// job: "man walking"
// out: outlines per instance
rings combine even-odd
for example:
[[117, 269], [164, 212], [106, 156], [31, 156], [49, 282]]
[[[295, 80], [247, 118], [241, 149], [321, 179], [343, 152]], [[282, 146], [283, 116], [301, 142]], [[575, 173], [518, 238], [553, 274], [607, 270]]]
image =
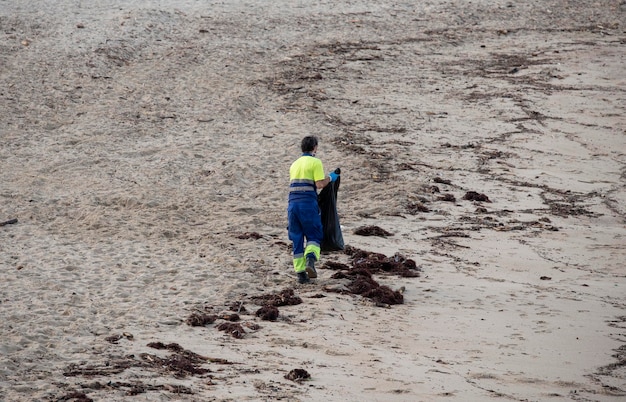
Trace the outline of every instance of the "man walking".
[[318, 139], [312, 135], [302, 138], [301, 146], [302, 154], [290, 167], [290, 185], [288, 209], [288, 232], [289, 238], [293, 243], [293, 264], [299, 283], [306, 283], [310, 282], [309, 278], [316, 278], [315, 262], [320, 258], [320, 247], [323, 235], [323, 230], [316, 192], [337, 179], [338, 174], [332, 172], [326, 178], [321, 160], [315, 157], [318, 146]]

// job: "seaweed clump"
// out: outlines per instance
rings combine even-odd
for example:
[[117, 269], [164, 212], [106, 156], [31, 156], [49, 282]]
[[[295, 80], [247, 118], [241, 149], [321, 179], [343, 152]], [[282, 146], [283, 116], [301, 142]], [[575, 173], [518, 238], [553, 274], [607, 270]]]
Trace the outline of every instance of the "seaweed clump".
[[326, 288], [326, 290], [332, 292], [356, 294], [372, 300], [379, 306], [387, 306], [404, 303], [402, 291], [396, 291], [385, 285], [381, 285], [373, 278], [373, 274], [396, 275], [403, 277], [418, 277], [420, 273], [415, 261], [405, 257], [398, 253], [391, 257], [387, 257], [383, 254], [358, 249], [347, 245], [344, 253], [349, 254], [352, 265], [336, 264], [330, 268], [338, 270], [330, 277], [334, 279], [349, 279], [350, 283], [340, 288]]
[[273, 294], [269, 294], [258, 296], [252, 298], [254, 302], [260, 305], [265, 306], [272, 306], [277, 307], [289, 305], [297, 305], [303, 303], [302, 299], [294, 294], [293, 288], [288, 288], [278, 293]]
[[350, 255], [352, 263], [352, 268], [366, 268], [371, 274], [382, 273], [394, 274], [403, 277], [420, 277], [419, 270], [414, 260], [405, 257], [398, 253], [390, 257], [380, 253], [366, 251], [349, 246], [347, 246], [345, 252], [346, 254]]

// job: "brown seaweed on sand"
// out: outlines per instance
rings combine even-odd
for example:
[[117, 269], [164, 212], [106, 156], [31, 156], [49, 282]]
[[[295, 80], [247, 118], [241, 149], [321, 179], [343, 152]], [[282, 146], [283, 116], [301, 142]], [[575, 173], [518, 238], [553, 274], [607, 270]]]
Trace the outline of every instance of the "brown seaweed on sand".
[[90, 398], [83, 392], [74, 391], [57, 399], [57, 401], [61, 402], [62, 401], [83, 402], [93, 402], [93, 399]]
[[241, 239], [252, 239], [257, 240], [262, 238], [263, 236], [260, 234], [256, 232], [246, 232], [236, 236], [236, 238]]
[[406, 206], [407, 212], [408, 213], [412, 215], [416, 215], [419, 212], [430, 212], [430, 209], [425, 205], [421, 202], [416, 202], [412, 203], [408, 203]]
[[174, 375], [174, 377], [180, 379], [184, 378], [188, 375], [201, 375], [210, 372], [210, 370], [197, 366], [209, 360], [194, 354], [173, 354], [165, 358], [150, 354], [143, 353], [140, 356], [145, 363], [157, 368], [165, 369]]
[[449, 185], [451, 185], [452, 184], [450, 180], [441, 178], [440, 177], [436, 177], [432, 180], [436, 183], [444, 184]]
[[262, 320], [271, 321], [276, 321], [279, 315], [279, 311], [277, 307], [268, 305], [261, 307], [260, 309], [256, 311], [256, 316], [260, 317]]
[[378, 284], [375, 280], [370, 277], [359, 275], [344, 287], [346, 290], [328, 288], [325, 290], [332, 292], [356, 294], [372, 300], [379, 306], [387, 306], [397, 304], [403, 304], [403, 297], [402, 292], [393, 290], [387, 286]]
[[328, 288], [325, 290], [333, 292], [357, 294], [370, 299], [380, 306], [387, 306], [397, 304], [403, 304], [403, 294], [399, 291], [394, 291], [387, 286], [383, 285], [382, 286], [371, 277], [371, 273], [366, 269], [362, 268], [353, 268], [348, 271], [339, 271], [331, 277], [335, 279], [350, 278], [351, 282], [345, 286], [345, 290], [341, 289], [332, 289]]
[[285, 378], [292, 381], [300, 383], [305, 380], [309, 379], [311, 377], [309, 373], [306, 370], [302, 369], [293, 369], [287, 374], [283, 377]]
[[323, 269], [327, 269], [336, 271], [339, 270], [347, 270], [351, 268], [347, 265], [342, 263], [331, 261], [327, 261], [320, 267]]
[[347, 246], [345, 253], [351, 256], [352, 264], [352, 268], [365, 268], [373, 274], [380, 273], [386, 273], [393, 274], [404, 277], [419, 277], [419, 270], [414, 260], [405, 257], [398, 253], [391, 257], [388, 257], [380, 253], [370, 252]]
[[385, 274], [389, 275], [393, 274], [405, 277], [417, 277], [420, 275], [419, 270], [414, 260], [405, 257], [398, 253], [391, 257], [388, 257], [383, 254], [363, 250], [350, 246], [346, 246], [345, 253], [349, 255], [352, 261], [352, 266], [347, 269], [340, 269], [330, 277], [336, 279], [350, 279], [349, 283], [343, 287], [339, 288], [325, 288], [325, 290], [332, 292], [357, 294], [370, 299], [380, 306], [386, 306], [403, 303], [403, 295], [401, 291], [395, 291], [384, 285], [381, 286], [372, 276], [374, 274]]
[[453, 194], [449, 193], [446, 193], [439, 197], [438, 198], [439, 201], [452, 202], [456, 202], [456, 198]]
[[153, 342], [146, 346], [156, 349], [163, 350], [168, 350], [172, 353], [167, 357], [161, 357], [153, 354], [145, 353], [141, 353], [138, 360], [134, 355], [113, 358], [103, 363], [95, 364], [71, 364], [66, 367], [63, 372], [64, 376], [69, 377], [84, 376], [88, 377], [103, 376], [109, 376], [119, 374], [128, 369], [134, 367], [139, 367], [145, 369], [152, 369], [159, 372], [164, 372], [172, 374], [176, 378], [183, 378], [189, 375], [200, 375], [208, 373], [209, 370], [198, 366], [207, 362], [225, 363], [222, 359], [210, 359], [185, 349], [175, 343], [165, 344], [161, 342]]
[[274, 294], [269, 294], [258, 296], [252, 298], [253, 302], [263, 306], [273, 306], [277, 307], [289, 305], [296, 305], [302, 303], [302, 299], [294, 294], [293, 288], [287, 288], [278, 293]]
[[357, 235], [366, 236], [373, 236], [384, 237], [393, 236], [393, 233], [391, 233], [377, 226], [372, 225], [370, 226], [366, 226], [355, 229], [353, 233]]
[[217, 315], [200, 313], [193, 313], [185, 321], [188, 325], [193, 326], [204, 326], [208, 324], [212, 324], [218, 318]]
[[217, 326], [217, 329], [225, 332], [236, 338], [240, 339], [244, 337], [246, 332], [240, 324], [231, 322], [224, 322]]
[[484, 194], [473, 191], [469, 191], [464, 195], [463, 199], [466, 200], [482, 202], [491, 202], [488, 197]]

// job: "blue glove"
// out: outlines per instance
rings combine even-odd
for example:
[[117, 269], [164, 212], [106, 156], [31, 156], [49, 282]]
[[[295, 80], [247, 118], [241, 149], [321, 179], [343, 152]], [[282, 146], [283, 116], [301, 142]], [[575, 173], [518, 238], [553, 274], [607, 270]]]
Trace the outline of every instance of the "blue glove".
[[334, 172], [330, 172], [332, 173], [329, 173], [329, 177], [331, 182], [332, 182], [336, 181], [339, 176], [340, 175]]

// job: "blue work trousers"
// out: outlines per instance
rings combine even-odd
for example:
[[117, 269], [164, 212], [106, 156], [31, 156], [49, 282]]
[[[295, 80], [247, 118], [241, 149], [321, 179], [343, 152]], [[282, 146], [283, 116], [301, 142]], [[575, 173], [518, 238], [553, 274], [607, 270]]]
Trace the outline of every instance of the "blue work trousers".
[[293, 263], [295, 272], [304, 272], [306, 269], [306, 256], [310, 254], [314, 255], [317, 261], [320, 257], [320, 247], [323, 236], [323, 230], [320, 212], [317, 200], [290, 202], [288, 206], [288, 234], [289, 238], [293, 243]]

